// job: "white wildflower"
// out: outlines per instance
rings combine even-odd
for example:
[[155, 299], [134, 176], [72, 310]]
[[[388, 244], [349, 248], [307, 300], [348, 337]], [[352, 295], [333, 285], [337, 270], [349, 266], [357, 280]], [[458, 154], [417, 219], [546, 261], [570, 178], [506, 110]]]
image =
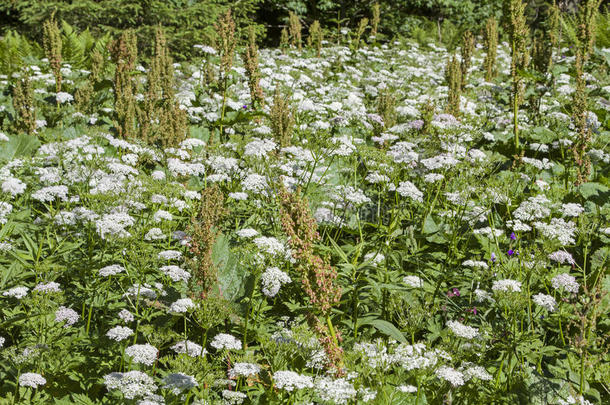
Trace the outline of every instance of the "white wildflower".
[[153, 346], [149, 344], [137, 344], [127, 347], [125, 350], [125, 354], [130, 357], [133, 362], [139, 364], [144, 364], [150, 366], [156, 361], [158, 353], [158, 349]]
[[108, 331], [106, 334], [107, 337], [118, 342], [119, 342], [126, 339], [132, 335], [134, 333], [132, 329], [128, 327], [120, 326], [116, 326]]

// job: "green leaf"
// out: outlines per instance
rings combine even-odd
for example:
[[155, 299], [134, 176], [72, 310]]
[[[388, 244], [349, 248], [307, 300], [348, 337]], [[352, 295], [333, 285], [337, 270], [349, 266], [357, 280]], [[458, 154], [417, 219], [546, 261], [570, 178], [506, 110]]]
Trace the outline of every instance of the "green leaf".
[[601, 206], [605, 205], [610, 199], [610, 189], [606, 186], [602, 184], [594, 182], [591, 182], [583, 184], [578, 187], [578, 191], [583, 198], [590, 200]]
[[218, 279], [223, 297], [231, 301], [235, 302], [245, 294], [245, 286], [248, 278], [246, 268], [240, 265], [234, 254], [230, 251], [229, 240], [224, 234], [220, 234], [213, 247], [212, 254], [212, 260], [217, 267], [218, 271]]
[[27, 156], [31, 156], [36, 149], [40, 146], [40, 142], [37, 137], [23, 133], [22, 134], [9, 136], [9, 141], [0, 148], [0, 161], [5, 160], [10, 160], [18, 157]]
[[389, 322], [381, 319], [376, 319], [374, 320], [366, 320], [363, 322], [359, 322], [359, 326], [367, 325], [371, 325], [375, 327], [378, 331], [388, 336], [393, 338], [402, 343], [408, 343], [406, 339], [400, 330], [396, 328], [396, 326]]

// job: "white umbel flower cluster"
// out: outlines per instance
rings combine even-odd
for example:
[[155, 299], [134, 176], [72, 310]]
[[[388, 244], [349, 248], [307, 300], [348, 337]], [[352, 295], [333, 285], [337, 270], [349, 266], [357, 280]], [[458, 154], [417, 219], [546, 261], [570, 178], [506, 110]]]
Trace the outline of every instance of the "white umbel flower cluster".
[[178, 342], [170, 348], [175, 352], [179, 354], [186, 354], [191, 357], [195, 357], [204, 356], [208, 351], [198, 344], [188, 340]]
[[122, 326], [117, 326], [107, 331], [106, 336], [110, 339], [119, 342], [126, 339], [132, 335], [133, 335], [133, 331], [131, 328]]
[[30, 387], [35, 389], [39, 386], [46, 384], [46, 379], [41, 375], [37, 373], [24, 373], [19, 376], [19, 385], [22, 387]]
[[60, 322], [65, 321], [64, 328], [68, 328], [78, 321], [79, 317], [77, 312], [69, 308], [61, 306], [55, 311], [55, 321]]
[[438, 378], [449, 382], [453, 387], [457, 387], [465, 384], [465, 382], [463, 373], [450, 367], [446, 366], [440, 366], [435, 372]]
[[420, 277], [412, 275], [409, 275], [402, 278], [403, 283], [410, 287], [416, 288], [420, 288], [423, 287], [423, 281]]
[[132, 235], [124, 228], [134, 225], [135, 219], [125, 212], [117, 212], [119, 213], [106, 214], [96, 221], [96, 226], [97, 232], [102, 239], [108, 239], [109, 237], [124, 238], [130, 237]]
[[533, 296], [532, 299], [534, 303], [550, 312], [554, 312], [557, 304], [555, 299], [552, 296], [540, 293]]
[[2, 192], [10, 194], [13, 198], [23, 193], [27, 187], [25, 183], [23, 183], [19, 178], [9, 177], [3, 181], [1, 186]]
[[569, 263], [567, 264], [574, 265], [575, 261], [570, 253], [566, 252], [562, 250], [559, 250], [548, 255], [548, 258], [552, 261], [556, 262], [560, 264]]
[[6, 296], [13, 297], [19, 299], [21, 299], [28, 295], [27, 294], [29, 290], [27, 287], [22, 286], [18, 286], [10, 289], [6, 291], [1, 295]]
[[399, 186], [396, 190], [401, 196], [410, 198], [418, 202], [423, 202], [423, 194], [414, 184], [409, 181], [403, 181], [405, 182], [400, 182]]
[[214, 348], [218, 350], [226, 349], [227, 350], [241, 350], [242, 344], [240, 340], [229, 334], [221, 333], [216, 335], [210, 345]]
[[67, 201], [68, 187], [64, 185], [59, 185], [55, 186], [51, 186], [45, 187], [33, 193], [31, 197], [35, 200], [42, 202], [52, 202], [56, 200]]
[[451, 320], [447, 322], [447, 326], [456, 336], [461, 337], [467, 339], [472, 339], [476, 338], [479, 334], [478, 329], [463, 324], [458, 321]]
[[117, 389], [124, 395], [126, 399], [133, 399], [150, 395], [156, 391], [157, 387], [151, 377], [140, 371], [133, 370], [125, 373], [114, 372], [104, 376], [104, 383], [109, 390]]
[[123, 266], [116, 264], [112, 265], [110, 265], [103, 268], [99, 270], [98, 274], [101, 276], [106, 277], [114, 275], [121, 273], [125, 271], [125, 269]]
[[276, 296], [280, 289], [282, 285], [289, 283], [292, 281], [288, 274], [282, 271], [276, 267], [269, 267], [264, 272], [261, 277], [262, 291], [266, 296], [271, 298]]
[[173, 280], [171, 281], [177, 282], [181, 281], [188, 282], [191, 276], [189, 272], [175, 265], [168, 265], [160, 267], [160, 271], [165, 274]]
[[304, 389], [313, 387], [313, 378], [309, 376], [299, 374], [295, 372], [285, 370], [287, 371], [276, 371], [273, 375], [273, 380], [276, 387], [290, 392], [296, 390]]
[[239, 377], [246, 377], [253, 376], [259, 373], [261, 369], [259, 365], [245, 362], [239, 363], [234, 363], [233, 367], [228, 371], [228, 376], [233, 379]]
[[139, 364], [144, 364], [150, 366], [154, 363], [157, 358], [158, 353], [158, 349], [153, 346], [149, 344], [138, 344], [127, 347], [125, 350], [125, 354], [131, 357], [132, 361]]
[[561, 273], [551, 279], [551, 284], [555, 289], [559, 290], [563, 289], [564, 291], [573, 293], [577, 293], [579, 289], [579, 285], [574, 276], [567, 273]]
[[195, 307], [195, 305], [191, 299], [189, 298], [182, 298], [184, 299], [179, 299], [173, 303], [171, 305], [169, 309], [170, 312], [175, 313], [185, 313], [190, 309]]
[[347, 404], [355, 398], [358, 393], [352, 384], [344, 378], [333, 379], [329, 377], [320, 377], [315, 380], [315, 392], [322, 400], [338, 404]]
[[492, 286], [492, 290], [496, 292], [521, 292], [521, 287], [522, 283], [518, 281], [509, 279], [505, 279], [503, 280], [498, 280], [493, 282]]
[[195, 378], [192, 376], [181, 373], [172, 373], [165, 376], [162, 380], [162, 387], [166, 389], [170, 389], [174, 395], [179, 395], [183, 391], [188, 390], [199, 385]]

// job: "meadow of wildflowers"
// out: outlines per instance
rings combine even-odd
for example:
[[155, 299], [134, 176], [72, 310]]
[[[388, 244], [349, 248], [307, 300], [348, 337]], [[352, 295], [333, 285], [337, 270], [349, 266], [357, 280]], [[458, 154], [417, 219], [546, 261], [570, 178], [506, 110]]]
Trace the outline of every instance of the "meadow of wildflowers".
[[[610, 247], [610, 75], [610, 49], [595, 49], [584, 70], [588, 100], [584, 130], [571, 115], [576, 83], [572, 50], [562, 47], [552, 57], [552, 69], [531, 78], [514, 122], [511, 95], [511, 55], [509, 43], [497, 44], [497, 77], [486, 80], [483, 65], [487, 52], [479, 37], [451, 116], [445, 107], [451, 91], [445, 69], [452, 55], [445, 47], [408, 41], [357, 43], [345, 36], [316, 50], [310, 47], [257, 50], [259, 82], [230, 48], [199, 46], [200, 59], [174, 66], [173, 80], [159, 97], [152, 85], [154, 66], [134, 64], [128, 88], [117, 86], [119, 68], [105, 60], [92, 83], [92, 71], [62, 62], [60, 93], [49, 60], [32, 60], [24, 70], [0, 77], [0, 235], [0, 403], [34, 404], [601, 404], [610, 402], [610, 277], [608, 270]], [[35, 113], [31, 134], [12, 125], [23, 117], [9, 88], [27, 76]], [[138, 124], [133, 128], [116, 111], [129, 103], [131, 90]], [[182, 129], [189, 135], [167, 144], [162, 135]], [[116, 130], [138, 131], [149, 121], [148, 139]], [[514, 148], [515, 121], [519, 127], [519, 149]], [[584, 155], [580, 131], [589, 131]], [[165, 113], [156, 123], [146, 111]], [[93, 83], [86, 101], [81, 90]]]

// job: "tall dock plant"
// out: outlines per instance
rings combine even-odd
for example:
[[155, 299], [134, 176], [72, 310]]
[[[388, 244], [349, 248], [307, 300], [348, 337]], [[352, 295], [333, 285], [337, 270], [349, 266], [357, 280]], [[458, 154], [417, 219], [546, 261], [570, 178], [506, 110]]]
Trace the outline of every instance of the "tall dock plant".
[[511, 101], [513, 112], [513, 130], [515, 151], [518, 152], [520, 148], [519, 137], [519, 129], [518, 118], [519, 108], [523, 102], [526, 84], [523, 72], [529, 67], [530, 57], [527, 46], [529, 42], [529, 29], [526, 22], [525, 13], [525, 3], [521, 0], [505, 0], [505, 16], [507, 20], [507, 32], [509, 36], [511, 49], [511, 66], [512, 88]]
[[488, 82], [492, 80], [497, 74], [496, 64], [497, 56], [498, 34], [498, 24], [494, 17], [490, 17], [486, 22], [484, 39], [485, 43], [486, 55], [484, 60], [485, 76], [485, 80]]
[[466, 85], [467, 82], [468, 72], [471, 66], [472, 58], [475, 48], [475, 39], [472, 33], [467, 29], [462, 36], [461, 59], [461, 68], [462, 76], [461, 81], [462, 87]]
[[585, 65], [590, 58], [592, 52], [595, 39], [596, 29], [596, 22], [601, 0], [588, 0], [579, 6], [580, 7], [577, 18], [576, 43], [574, 44], [575, 52], [576, 89], [573, 96], [572, 118], [575, 124], [578, 137], [573, 148], [573, 153], [575, 161], [577, 165], [577, 185], [587, 182], [591, 169], [591, 162], [589, 157], [586, 153], [592, 138], [592, 132], [590, 127], [587, 122], [588, 99], [584, 69]]
[[446, 107], [446, 112], [456, 117], [458, 117], [460, 113], [460, 101], [462, 85], [462, 68], [460, 63], [454, 55], [447, 63], [445, 70], [445, 78], [449, 88], [448, 99]]
[[315, 252], [315, 243], [320, 242], [320, 236], [317, 230], [317, 222], [310, 212], [307, 199], [301, 195], [300, 190], [292, 193], [283, 188], [279, 192], [281, 224], [284, 231], [288, 237], [293, 257], [296, 261], [296, 268], [300, 275], [303, 288], [309, 299], [309, 303], [312, 308], [309, 318], [327, 355], [327, 366], [334, 369], [340, 373], [343, 367], [343, 352], [339, 344], [341, 338], [338, 330], [334, 327], [331, 317], [331, 310], [333, 306], [337, 305], [341, 297], [341, 288], [337, 283], [337, 270], [331, 266], [328, 260], [321, 257]]
[[21, 75], [17, 80], [12, 90], [12, 102], [16, 115], [15, 130], [25, 132], [31, 135], [36, 132], [36, 112], [34, 104], [33, 92], [28, 70], [24, 69]]
[[49, 19], [43, 23], [43, 45], [45, 53], [51, 67], [55, 80], [56, 93], [61, 92], [62, 78], [61, 72], [62, 52], [62, 42], [59, 28], [53, 14], [50, 19]]
[[309, 35], [307, 39], [308, 47], [316, 50], [316, 56], [319, 58], [321, 54], [322, 43], [324, 38], [324, 35], [320, 24], [318, 20], [315, 20], [311, 25], [309, 31]]
[[256, 44], [256, 37], [254, 27], [250, 26], [248, 29], [248, 45], [242, 55], [248, 79], [248, 84], [250, 92], [251, 101], [254, 106], [263, 106], [264, 102], [264, 95], [260, 83], [261, 74], [260, 72], [258, 58], [258, 48]]
[[136, 36], [133, 30], [125, 30], [118, 39], [110, 43], [109, 48], [112, 59], [115, 64], [114, 87], [114, 95], [115, 115], [114, 124], [120, 137], [131, 138], [136, 136], [137, 127], [136, 116], [136, 103], [135, 94], [137, 89], [137, 85], [133, 77], [134, 72], [137, 59], [137, 43]]
[[[225, 14], [220, 16], [217, 22], [214, 26], [219, 36], [217, 43], [217, 50], [220, 57], [220, 76], [219, 81], [223, 94], [221, 110], [220, 139], [223, 140], [223, 132], [226, 107], [227, 92], [229, 85], [229, 77], [234, 61], [236, 42], [235, 30], [236, 26], [231, 14], [230, 8]], [[210, 141], [213, 139], [210, 136]]]
[[289, 14], [289, 26], [290, 42], [292, 46], [297, 48], [298, 50], [302, 50], [302, 25], [298, 16], [298, 15], [291, 11]]
[[375, 41], [377, 36], [378, 30], [378, 26], [380, 22], [380, 7], [379, 3], [374, 3], [371, 9], [372, 18], [371, 19], [371, 30], [370, 35], [371, 41]]

